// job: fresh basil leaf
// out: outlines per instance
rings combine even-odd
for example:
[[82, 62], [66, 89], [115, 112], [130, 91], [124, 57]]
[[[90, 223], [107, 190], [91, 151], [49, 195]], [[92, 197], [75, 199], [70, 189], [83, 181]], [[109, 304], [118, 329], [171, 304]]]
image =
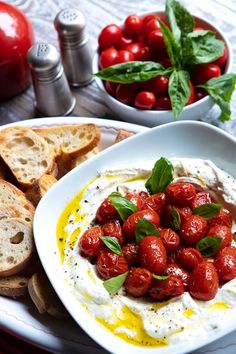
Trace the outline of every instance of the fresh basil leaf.
[[193, 209], [193, 213], [199, 215], [203, 217], [207, 220], [211, 219], [212, 218], [218, 214], [222, 206], [221, 204], [211, 203], [207, 203], [202, 205], [201, 205]]
[[110, 250], [118, 255], [122, 255], [122, 250], [118, 240], [116, 237], [108, 236], [101, 236], [100, 238], [104, 243]]
[[222, 122], [229, 120], [230, 120], [231, 114], [230, 105], [229, 103], [231, 99], [231, 97], [236, 85], [236, 74], [233, 74], [229, 73], [231, 74], [226, 74], [219, 76], [221, 77], [210, 79], [206, 84], [200, 85], [198, 86], [204, 88], [208, 93], [216, 104], [218, 104], [221, 110], [221, 114], [219, 118]]
[[154, 235], [158, 235], [159, 233], [159, 232], [155, 225], [151, 222], [144, 218], [140, 218], [138, 221], [138, 222], [135, 229], [135, 234], [136, 242], [138, 245], [145, 236]]
[[145, 186], [150, 193], [153, 194], [164, 191], [168, 184], [170, 184], [173, 179], [173, 166], [171, 162], [167, 159], [164, 157], [162, 157], [158, 160], [157, 160], [152, 171], [150, 176], [147, 181], [146, 180]]
[[172, 70], [171, 68], [165, 69], [160, 63], [149, 61], [133, 61], [129, 62], [113, 65], [98, 72], [93, 74], [103, 80], [106, 80], [118, 83], [129, 83], [146, 81], [157, 76], [169, 75]]
[[158, 280], [164, 280], [169, 278], [170, 277], [170, 273], [169, 275], [157, 275], [153, 273], [152, 275], [153, 277], [154, 278]]
[[224, 42], [216, 38], [214, 32], [207, 30], [203, 30], [199, 31], [193, 32], [187, 35], [185, 41], [183, 45], [183, 61], [184, 65], [188, 64], [191, 65], [195, 64], [208, 63], [212, 62], [222, 56], [224, 51]]
[[104, 281], [103, 284], [104, 288], [111, 294], [113, 294], [117, 292], [122, 286], [126, 279], [128, 275], [128, 271], [124, 273], [117, 276]]
[[163, 35], [163, 37], [167, 51], [169, 57], [173, 67], [180, 68], [181, 64], [181, 52], [180, 47], [177, 42], [170, 29], [164, 25], [165, 24], [160, 21], [159, 20], [161, 30]]
[[181, 220], [180, 215], [177, 209], [173, 206], [171, 208], [170, 222], [171, 226], [175, 231], [179, 231], [181, 227]]
[[187, 102], [190, 96], [191, 91], [190, 88], [190, 77], [188, 72], [184, 70], [177, 70], [173, 71], [169, 79], [169, 83], [168, 90], [171, 102], [173, 114], [176, 119], [179, 116]]
[[220, 247], [222, 242], [222, 238], [215, 236], [209, 236], [202, 238], [196, 245], [196, 249], [205, 257], [207, 257], [214, 256], [218, 251]]
[[115, 192], [112, 192], [108, 197], [108, 198], [114, 206], [116, 209], [119, 215], [123, 221], [127, 219], [130, 215], [138, 211], [138, 209], [131, 201], [124, 197], [119, 193]]
[[184, 37], [189, 33], [193, 31], [194, 27], [194, 19], [192, 15], [178, 2], [174, 0], [167, 0], [166, 3], [166, 8], [165, 12], [170, 26], [173, 34], [175, 38], [178, 43], [183, 42]]

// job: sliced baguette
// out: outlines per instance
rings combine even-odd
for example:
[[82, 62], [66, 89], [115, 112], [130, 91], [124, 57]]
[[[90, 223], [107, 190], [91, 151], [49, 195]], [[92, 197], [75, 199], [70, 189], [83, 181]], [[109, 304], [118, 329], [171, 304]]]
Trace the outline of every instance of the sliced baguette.
[[41, 199], [45, 194], [51, 187], [51, 186], [57, 182], [57, 180], [54, 176], [47, 174], [44, 175], [39, 178], [39, 179], [35, 181], [31, 189], [27, 190], [25, 194], [27, 198], [31, 201], [34, 206], [38, 206], [37, 205]]
[[10, 297], [18, 297], [26, 295], [28, 292], [28, 282], [29, 278], [23, 276], [15, 275], [11, 275], [13, 276], [5, 277], [0, 277], [0, 295]]
[[32, 224], [35, 209], [31, 202], [26, 198], [24, 193], [19, 189], [10, 183], [4, 180], [0, 179], [0, 207], [3, 208], [8, 206], [12, 207], [17, 210], [18, 213], [20, 218], [31, 224]]
[[38, 310], [40, 314], [47, 312], [57, 318], [62, 318], [66, 317], [66, 313], [65, 309], [46, 276], [44, 273], [35, 273], [30, 279], [28, 283], [28, 290], [31, 298]]
[[10, 219], [4, 219], [0, 221], [0, 276], [6, 276], [15, 275], [26, 267], [29, 262], [34, 250], [34, 245], [32, 227], [26, 222], [19, 218], [12, 218]]
[[31, 128], [15, 126], [4, 129], [0, 131], [0, 155], [12, 172], [19, 184], [23, 187], [28, 188], [32, 186], [33, 182], [44, 174], [51, 170], [54, 161], [50, 153], [50, 149], [44, 139], [34, 132]]
[[0, 220], [5, 219], [13, 218], [15, 217], [19, 217], [21, 216], [19, 211], [13, 206], [5, 206], [1, 204], [0, 205]]
[[65, 125], [53, 127], [35, 129], [34, 131], [41, 137], [45, 139], [48, 144], [55, 159], [61, 158], [75, 158], [90, 151], [96, 146], [97, 146], [100, 139], [100, 130], [96, 125], [92, 124], [83, 124], [79, 125]]
[[135, 134], [132, 134], [134, 133], [121, 129], [120, 129], [117, 134], [115, 139], [114, 143], [117, 143]]

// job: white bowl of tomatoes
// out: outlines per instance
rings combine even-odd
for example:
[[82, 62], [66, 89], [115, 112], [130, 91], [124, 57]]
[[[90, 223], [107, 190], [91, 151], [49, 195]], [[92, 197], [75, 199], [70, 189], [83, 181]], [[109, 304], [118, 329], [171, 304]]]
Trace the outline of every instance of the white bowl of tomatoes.
[[[194, 23], [192, 32], [189, 36], [193, 39], [191, 44], [194, 52], [196, 42], [204, 41], [206, 37], [209, 42], [199, 57], [188, 58], [186, 65], [180, 64], [179, 68], [171, 61], [160, 26], [161, 20], [167, 30], [171, 31], [164, 12], [157, 12], [141, 15], [129, 15], [121, 26], [111, 24], [103, 28], [98, 37], [98, 49], [93, 62], [93, 70], [96, 82], [104, 97], [106, 104], [122, 119], [134, 123], [149, 126], [154, 126], [178, 120], [200, 120], [213, 107], [214, 101], [207, 91], [198, 85], [205, 84], [213, 78], [224, 78], [224, 74], [229, 73], [232, 68], [232, 50], [229, 42], [223, 33], [209, 22], [196, 16], [192, 16]], [[162, 65], [163, 75], [159, 75], [143, 81], [124, 83], [124, 77], [130, 69], [128, 67], [119, 82], [115, 82], [120, 64], [151, 62]], [[181, 88], [182, 76], [178, 77], [180, 84], [175, 93], [175, 97], [170, 97], [170, 93], [174, 86], [170, 87], [170, 81], [173, 85], [172, 72], [180, 70], [187, 71], [189, 89], [187, 94], [188, 98], [177, 95], [185, 90], [184, 83]], [[213, 48], [217, 50], [221, 50], [221, 54], [216, 60], [216, 54], [212, 53], [210, 58], [206, 58], [206, 50]], [[111, 68], [117, 68], [111, 76], [107, 70]], [[180, 51], [187, 51], [180, 43], [179, 45]], [[222, 114], [221, 120], [230, 119]], [[182, 107], [177, 107], [180, 99]], [[207, 63], [212, 57], [213, 61]], [[196, 36], [202, 38], [196, 40]], [[151, 68], [147, 75], [153, 70]]]

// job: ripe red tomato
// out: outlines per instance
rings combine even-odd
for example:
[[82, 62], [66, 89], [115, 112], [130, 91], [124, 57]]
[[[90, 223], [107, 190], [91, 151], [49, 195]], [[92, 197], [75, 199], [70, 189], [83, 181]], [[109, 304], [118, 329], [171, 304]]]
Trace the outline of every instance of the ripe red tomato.
[[20, 93], [28, 87], [30, 83], [30, 73], [27, 61], [27, 53], [29, 49], [33, 44], [34, 38], [32, 26], [29, 20], [21, 10], [11, 5], [1, 1], [0, 4], [0, 75], [0, 101], [14, 96]]
[[195, 87], [195, 101], [198, 101], [205, 97], [207, 94], [206, 90], [202, 89], [204, 88]]
[[217, 272], [215, 267], [212, 263], [206, 262], [202, 262], [196, 267], [194, 269], [190, 276], [188, 287], [190, 293], [193, 298], [206, 301], [210, 300], [214, 298], [217, 292], [219, 285], [219, 280]]
[[178, 265], [174, 263], [170, 264], [168, 264], [166, 269], [166, 273], [173, 276], [181, 278], [186, 289], [188, 287], [189, 275], [190, 277], [189, 273]]
[[91, 257], [96, 256], [98, 253], [103, 242], [100, 238], [103, 234], [101, 227], [97, 226], [94, 226], [85, 231], [81, 237], [79, 241], [79, 249], [81, 253], [82, 256]]
[[139, 245], [138, 253], [139, 257], [140, 263], [143, 267], [156, 274], [157, 275], [163, 274], [166, 268], [167, 262], [167, 257], [166, 250], [163, 243], [161, 239], [156, 236], [147, 236], [142, 239], [142, 240]]
[[128, 105], [132, 105], [134, 103], [135, 95], [135, 90], [132, 89], [134, 88], [133, 84], [119, 84], [117, 87], [116, 91], [116, 95], [115, 95], [117, 99], [123, 103]]
[[137, 60], [137, 58], [143, 45], [142, 43], [137, 42], [133, 42], [133, 43], [126, 45], [124, 49], [132, 53], [134, 57], [134, 60]]
[[117, 48], [120, 50], [123, 49], [127, 49], [126, 48], [127, 45], [132, 43], [132, 39], [131, 38], [127, 38], [123, 36], [122, 37], [120, 41], [118, 46], [117, 44]]
[[103, 28], [99, 35], [98, 39], [99, 47], [103, 50], [110, 47], [119, 45], [120, 42], [122, 37], [122, 31], [120, 27], [114, 24], [110, 24]]
[[134, 14], [127, 17], [124, 24], [124, 34], [129, 37], [134, 38], [138, 36], [141, 33], [142, 29], [142, 24], [143, 26], [142, 19], [137, 15]]
[[186, 219], [181, 228], [180, 233], [181, 240], [187, 245], [195, 245], [198, 241], [204, 237], [208, 229], [208, 225], [206, 219], [198, 215], [192, 215]]
[[212, 63], [213, 64], [217, 65], [221, 67], [224, 67], [227, 62], [228, 58], [228, 51], [226, 46], [225, 45], [223, 55]]
[[152, 31], [148, 34], [147, 41], [148, 45], [151, 51], [159, 54], [163, 57], [167, 55], [166, 47], [165, 44], [164, 40], [163, 35], [160, 29], [157, 29]]
[[115, 66], [115, 64], [119, 64], [127, 62], [135, 60], [134, 59], [134, 54], [131, 52], [127, 50], [120, 50], [117, 55], [113, 63]]
[[149, 13], [151, 14], [146, 15], [142, 18], [143, 28], [145, 27], [147, 23], [151, 20], [159, 18], [158, 17], [158, 15], [154, 13]]
[[170, 277], [164, 280], [158, 280], [154, 279], [151, 285], [149, 292], [150, 297], [155, 301], [161, 301], [168, 300], [169, 298], [182, 295], [184, 292], [184, 285], [182, 280], [180, 277], [170, 276]]
[[151, 92], [147, 91], [142, 91], [138, 93], [135, 98], [134, 106], [139, 109], [147, 110], [151, 110], [155, 105], [156, 101], [155, 95]]
[[115, 221], [110, 221], [104, 224], [102, 228], [103, 234], [103, 235], [108, 236], [116, 237], [118, 240], [120, 245], [123, 245], [124, 243], [124, 237], [122, 232], [122, 228], [120, 224], [119, 220], [113, 220]]
[[159, 76], [157, 77], [156, 77], [151, 80], [152, 82], [152, 90], [156, 97], [157, 96], [163, 96], [168, 94], [168, 85], [169, 81], [168, 77], [164, 76]]
[[99, 223], [103, 224], [113, 219], [117, 219], [118, 218], [118, 214], [115, 208], [111, 202], [106, 198], [101, 204], [97, 210], [96, 215], [96, 219]]
[[208, 221], [209, 226], [222, 225], [228, 226], [230, 229], [232, 226], [232, 216], [229, 210], [223, 207], [222, 207], [217, 215]]
[[151, 210], [145, 209], [132, 214], [127, 218], [123, 225], [123, 232], [125, 236], [130, 238], [133, 239], [135, 238], [135, 230], [139, 219], [142, 218], [143, 218], [151, 222], [157, 227], [159, 227], [160, 223], [160, 218], [157, 213], [153, 210]]
[[99, 64], [101, 68], [102, 69], [106, 68], [112, 65], [113, 65], [114, 61], [118, 54], [118, 52], [115, 48], [111, 47], [112, 48], [108, 48], [101, 52], [103, 53], [100, 54], [99, 63]]
[[169, 228], [165, 229], [161, 229], [159, 233], [160, 235], [160, 237], [168, 253], [172, 253], [176, 251], [179, 248], [180, 244], [180, 240], [179, 236], [176, 232]]
[[[149, 33], [156, 30], [160, 30], [160, 25], [158, 21], [159, 18], [156, 14], [154, 18], [150, 18], [147, 22], [145, 19], [145, 23], [143, 25], [143, 31], [145, 36], [148, 36]], [[151, 14], [150, 16], [152, 16]], [[143, 20], [144, 22], [144, 19]]]
[[165, 193], [161, 192], [151, 195], [146, 197], [143, 203], [143, 209], [151, 209], [155, 210], [158, 214], [160, 217], [164, 211], [166, 204], [166, 198]]
[[134, 243], [127, 243], [122, 247], [122, 251], [125, 258], [129, 266], [132, 266], [137, 265], [138, 261], [138, 244]]
[[201, 254], [197, 249], [188, 247], [190, 248], [184, 248], [178, 251], [177, 254], [177, 260], [180, 265], [185, 269], [188, 271], [192, 271], [197, 265], [203, 261], [203, 258]]
[[220, 249], [221, 250], [227, 246], [229, 246], [231, 243], [233, 238], [232, 235], [231, 228], [224, 225], [217, 225], [210, 227], [210, 228], [207, 233], [207, 236], [213, 236], [220, 237], [222, 240], [221, 244]]
[[96, 269], [101, 278], [106, 280], [107, 279], [117, 276], [128, 271], [128, 265], [123, 255], [118, 255], [107, 249], [103, 249], [105, 250], [100, 250], [100, 251], [97, 257]]
[[118, 84], [114, 82], [109, 81], [105, 81], [105, 87], [109, 94], [112, 94], [110, 95], [115, 96], [116, 94], [116, 90], [118, 86]]
[[171, 104], [170, 98], [167, 96], [162, 96], [164, 97], [159, 97], [156, 99], [156, 103], [155, 108], [157, 110], [171, 110], [172, 107]]
[[194, 101], [195, 103], [195, 90], [193, 85], [190, 81], [190, 95], [188, 100], [186, 104], [187, 105], [189, 105], [193, 103]]
[[139, 297], [143, 296], [147, 293], [148, 293], [153, 278], [151, 272], [144, 268], [131, 268], [131, 269], [128, 275], [124, 284], [126, 290], [128, 294], [134, 297]]
[[203, 205], [207, 203], [211, 203], [211, 198], [209, 193], [205, 192], [198, 192], [195, 196], [191, 203], [191, 208], [193, 209], [201, 205]]
[[221, 74], [221, 70], [219, 66], [214, 64], [197, 64], [195, 70], [194, 69], [193, 80], [195, 84], [196, 85], [200, 85], [205, 83], [209, 80], [215, 77], [219, 77]]
[[136, 60], [139, 61], [147, 61], [151, 60], [151, 58], [150, 51], [148, 46], [144, 46], [140, 48], [140, 49], [136, 54]]
[[232, 246], [229, 246], [220, 251], [215, 260], [214, 264], [216, 268], [221, 282], [227, 282], [231, 280], [236, 277], [236, 248]]
[[170, 203], [177, 206], [190, 206], [192, 201], [196, 195], [196, 191], [194, 186], [190, 183], [184, 182], [176, 182], [167, 186], [166, 191], [166, 196]]

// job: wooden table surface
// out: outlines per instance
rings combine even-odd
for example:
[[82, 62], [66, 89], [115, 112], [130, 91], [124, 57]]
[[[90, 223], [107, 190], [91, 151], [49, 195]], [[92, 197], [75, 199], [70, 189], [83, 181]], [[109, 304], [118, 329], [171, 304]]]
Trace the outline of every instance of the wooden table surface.
[[[9, 0], [8, 2], [20, 7], [28, 16], [31, 20], [35, 31], [35, 37], [37, 41], [45, 41], [58, 47], [57, 35], [54, 29], [53, 21], [57, 13], [63, 8], [75, 6], [83, 12], [87, 20], [87, 26], [94, 48], [96, 47], [96, 40], [99, 32], [106, 24], [113, 23], [119, 24], [128, 14], [135, 13], [140, 13], [164, 9], [165, 0], [128, 0], [25, 0]], [[236, 72], [236, 0], [183, 0], [182, 3], [194, 14], [204, 17], [212, 22], [226, 33], [233, 47], [234, 57], [233, 72]], [[120, 120], [105, 104], [96, 86], [95, 81], [91, 84], [84, 87], [72, 90], [76, 98], [76, 105], [72, 115], [75, 116], [108, 118]], [[24, 93], [7, 101], [0, 103], [0, 125], [36, 117], [37, 116], [34, 108], [34, 92], [31, 85]], [[37, 349], [16, 339], [2, 331], [0, 334], [0, 354], [43, 353], [44, 351]], [[236, 137], [236, 96], [234, 93], [231, 105], [232, 113], [232, 117], [231, 121], [224, 123], [220, 123], [218, 119], [219, 111], [215, 106], [206, 117], [202, 117], [202, 120], [213, 124], [227, 131]], [[234, 333], [194, 353], [199, 353], [231, 354], [236, 352], [236, 331]], [[78, 345], [78, 353], [82, 354], [89, 353], [105, 354], [105, 351], [97, 346], [84, 334], [83, 337], [84, 342], [82, 346]], [[85, 351], [85, 349], [87, 340], [88, 346]]]

